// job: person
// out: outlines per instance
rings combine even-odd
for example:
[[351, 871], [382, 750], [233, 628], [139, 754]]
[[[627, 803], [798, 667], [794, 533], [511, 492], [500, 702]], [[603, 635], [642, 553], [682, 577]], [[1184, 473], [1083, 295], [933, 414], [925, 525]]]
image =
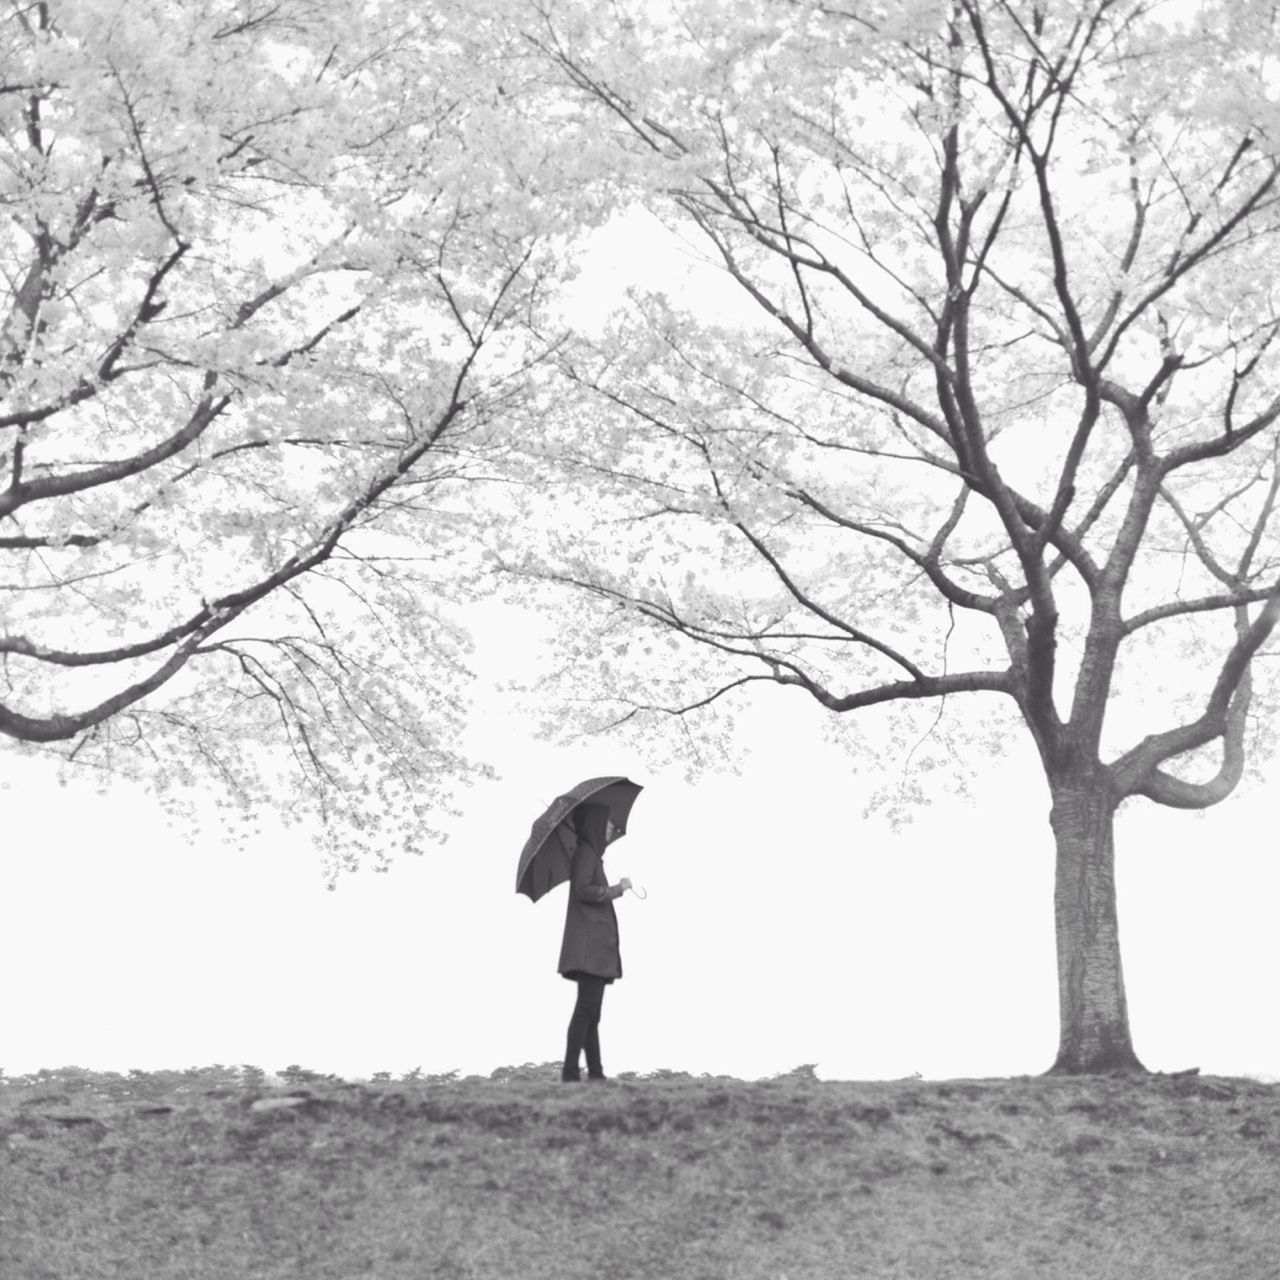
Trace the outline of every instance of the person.
[[598, 1030], [605, 987], [622, 976], [617, 919], [613, 902], [631, 886], [627, 878], [609, 886], [603, 867], [604, 849], [620, 834], [611, 823], [607, 805], [579, 804], [572, 816], [577, 841], [573, 858], [564, 933], [558, 969], [561, 975], [577, 984], [577, 997], [568, 1030], [562, 1081], [580, 1081], [580, 1057], [585, 1050], [589, 1081], [604, 1081]]

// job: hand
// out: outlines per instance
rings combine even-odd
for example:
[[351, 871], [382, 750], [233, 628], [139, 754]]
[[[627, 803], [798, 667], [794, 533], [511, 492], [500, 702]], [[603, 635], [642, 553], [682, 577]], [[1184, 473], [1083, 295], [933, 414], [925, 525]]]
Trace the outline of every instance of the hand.
[[632, 887], [630, 879], [623, 877], [618, 883], [618, 887], [624, 892]]

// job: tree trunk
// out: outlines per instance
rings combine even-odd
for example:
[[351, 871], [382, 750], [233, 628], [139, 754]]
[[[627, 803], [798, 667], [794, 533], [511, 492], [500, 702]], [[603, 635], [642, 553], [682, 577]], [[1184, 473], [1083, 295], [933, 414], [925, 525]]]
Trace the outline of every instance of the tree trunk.
[[1114, 818], [1116, 803], [1104, 779], [1097, 776], [1051, 780], [1052, 803], [1051, 822], [1056, 841], [1055, 921], [1059, 984], [1060, 1044], [1052, 1073], [1075, 1074], [1145, 1070], [1132, 1048], [1119, 943], [1114, 870]]

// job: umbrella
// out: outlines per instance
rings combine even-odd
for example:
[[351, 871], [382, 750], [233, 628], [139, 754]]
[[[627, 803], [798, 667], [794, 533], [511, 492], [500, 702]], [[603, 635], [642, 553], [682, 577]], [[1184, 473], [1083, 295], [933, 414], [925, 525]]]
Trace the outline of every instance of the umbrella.
[[635, 799], [643, 788], [625, 777], [609, 776], [586, 780], [555, 799], [533, 824], [530, 836], [523, 849], [518, 866], [516, 892], [524, 894], [535, 902], [547, 892], [570, 877], [572, 858], [578, 842], [571, 817], [575, 807], [585, 803], [608, 805], [613, 826], [621, 833], [625, 832], [627, 818]]

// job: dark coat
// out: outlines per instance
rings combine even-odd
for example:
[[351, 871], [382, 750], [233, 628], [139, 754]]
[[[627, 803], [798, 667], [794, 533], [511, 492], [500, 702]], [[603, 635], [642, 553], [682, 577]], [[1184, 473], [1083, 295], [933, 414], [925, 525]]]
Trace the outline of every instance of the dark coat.
[[573, 978], [580, 974], [594, 975], [612, 981], [622, 976], [617, 919], [612, 899], [615, 895], [609, 888], [601, 857], [588, 844], [580, 843], [573, 857], [563, 941], [558, 970], [564, 977]]

